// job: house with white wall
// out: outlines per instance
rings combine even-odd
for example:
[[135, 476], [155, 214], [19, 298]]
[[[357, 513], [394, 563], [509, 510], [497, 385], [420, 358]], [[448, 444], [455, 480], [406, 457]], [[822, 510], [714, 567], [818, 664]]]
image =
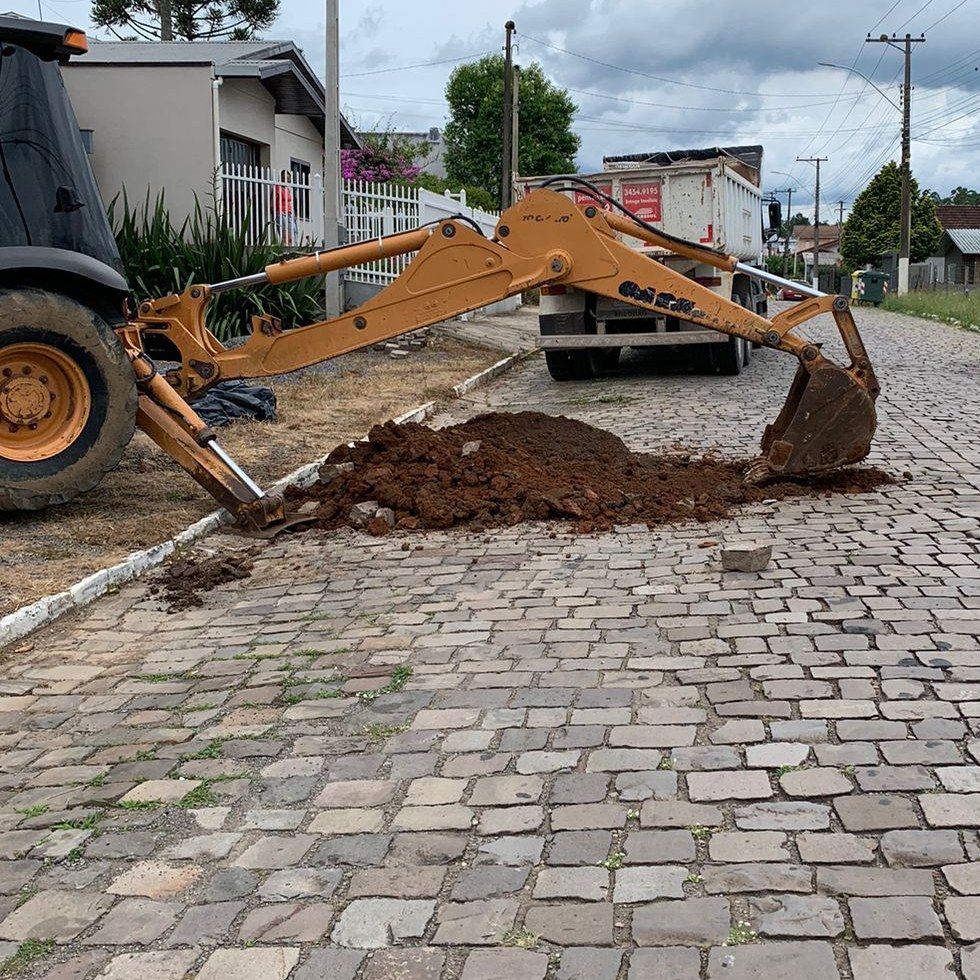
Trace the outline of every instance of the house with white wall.
[[[194, 210], [195, 197], [204, 204], [213, 198], [215, 174], [237, 167], [277, 176], [284, 170], [296, 175], [296, 183], [309, 185], [312, 176], [323, 172], [324, 88], [299, 49], [292, 41], [245, 41], [139, 42], [135, 41], [91, 42], [88, 55], [72, 61], [63, 71], [66, 86], [87, 141], [94, 170], [106, 204], [124, 189], [132, 202], [164, 191], [172, 219], [178, 222]], [[344, 118], [340, 119], [341, 145], [346, 148], [360, 145]], [[298, 198], [297, 207], [301, 212], [305, 202]]]

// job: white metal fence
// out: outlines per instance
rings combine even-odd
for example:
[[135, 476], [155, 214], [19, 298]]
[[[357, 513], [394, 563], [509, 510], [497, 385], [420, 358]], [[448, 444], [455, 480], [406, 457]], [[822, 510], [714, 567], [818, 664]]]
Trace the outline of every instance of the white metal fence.
[[323, 186], [321, 176], [279, 171], [258, 167], [227, 163], [222, 166], [221, 181], [221, 206], [227, 219], [244, 233], [246, 244], [255, 245], [261, 242], [278, 242], [289, 247], [323, 242]]
[[[253, 245], [266, 241], [278, 242], [286, 246], [316, 246], [324, 242], [324, 189], [320, 174], [311, 176], [237, 164], [223, 164], [221, 176], [221, 206], [225, 215], [244, 234], [246, 244]], [[440, 195], [420, 188], [396, 184], [349, 180], [342, 183], [342, 216], [347, 242], [354, 243], [414, 229], [430, 222], [462, 213], [478, 224], [488, 237], [494, 231], [499, 215], [467, 206], [465, 193]], [[398, 277], [413, 257], [409, 254], [377, 260], [345, 271], [344, 276], [349, 281], [383, 288]], [[494, 310], [517, 307], [517, 298], [494, 306]]]
[[[418, 188], [393, 184], [351, 180], [343, 182], [343, 213], [348, 243], [355, 243], [417, 228], [422, 222]], [[401, 273], [410, 260], [411, 254], [381, 259], [347, 270], [344, 277], [351, 281], [387, 285]]]

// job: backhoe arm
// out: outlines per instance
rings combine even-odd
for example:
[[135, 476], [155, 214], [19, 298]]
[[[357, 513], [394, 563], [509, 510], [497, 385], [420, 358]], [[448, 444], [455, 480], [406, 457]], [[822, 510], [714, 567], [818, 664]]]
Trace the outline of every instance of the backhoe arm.
[[[180, 351], [181, 367], [167, 375], [174, 397], [194, 398], [220, 380], [264, 377], [287, 373], [470, 311], [548, 283], [560, 283], [731, 334], [797, 356], [801, 365], [786, 405], [763, 437], [764, 456], [752, 478], [820, 472], [865, 458], [875, 428], [874, 401], [879, 389], [847, 304], [842, 297], [816, 296], [769, 321], [618, 240], [623, 233], [728, 271], [761, 272], [701, 245], [681, 241], [590, 205], [580, 207], [560, 193], [540, 188], [502, 214], [493, 239], [486, 238], [465, 219], [451, 218], [429, 227], [275, 263], [257, 275], [212, 285], [194, 285], [182, 294], [142, 303], [136, 320], [121, 331], [136, 363], [144, 334], [163, 333]], [[205, 327], [209, 297], [228, 289], [288, 282], [411, 251], [417, 254], [402, 274], [374, 298], [352, 311], [313, 325], [286, 331], [271, 317], [254, 317], [251, 337], [240, 347], [226, 350]], [[852, 363], [844, 369], [825, 357], [818, 346], [792, 334], [795, 327], [822, 313], [832, 313]], [[169, 447], [179, 441], [186, 451], [188, 422], [185, 412], [165, 411], [145, 430], [202, 483], [200, 473]], [[236, 516], [245, 507], [255, 521], [255, 494], [243, 502], [238, 474], [215, 494]], [[204, 454], [218, 445], [190, 433]], [[141, 379], [141, 393], [153, 402], [160, 398]], [[208, 489], [214, 492], [214, 466], [208, 466]]]

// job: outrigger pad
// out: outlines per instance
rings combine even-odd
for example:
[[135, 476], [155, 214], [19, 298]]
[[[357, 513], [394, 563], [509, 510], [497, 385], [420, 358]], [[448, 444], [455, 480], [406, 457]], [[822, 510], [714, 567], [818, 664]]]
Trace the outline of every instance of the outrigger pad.
[[801, 363], [798, 369], [785, 404], [775, 422], [767, 427], [762, 439], [763, 457], [746, 478], [753, 482], [780, 476], [796, 477], [818, 474], [863, 460], [869, 453], [877, 422], [873, 398], [845, 369], [826, 361], [812, 369]]

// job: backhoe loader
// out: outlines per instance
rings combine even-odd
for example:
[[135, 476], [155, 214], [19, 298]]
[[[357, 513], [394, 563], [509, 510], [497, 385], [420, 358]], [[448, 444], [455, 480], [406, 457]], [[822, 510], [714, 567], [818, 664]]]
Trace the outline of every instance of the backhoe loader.
[[[143, 299], [118, 323], [78, 294], [31, 279], [0, 278], [0, 509], [36, 509], [66, 500], [91, 487], [117, 462], [137, 425], [228, 510], [242, 529], [269, 531], [287, 520], [282, 499], [262, 491], [220, 446], [215, 434], [194, 411], [192, 401], [220, 381], [283, 375], [544, 285], [562, 284], [699, 324], [796, 357], [800, 363], [785, 405], [762, 437], [762, 452], [746, 476], [751, 481], [818, 474], [866, 458], [876, 426], [877, 381], [846, 299], [806, 289], [808, 299], [768, 320], [625, 244], [619, 236], [631, 237], [720, 269], [784, 285], [784, 280], [707, 247], [665, 234], [582, 180], [578, 204], [562, 191], [567, 183], [540, 187], [502, 213], [490, 239], [465, 216], [450, 217], [419, 229], [277, 261], [258, 274], [218, 283], [192, 285], [179, 295]], [[274, 317], [253, 316], [248, 341], [234, 349], [225, 348], [207, 328], [207, 303], [218, 293], [318, 276], [377, 259], [415, 253], [404, 273], [370, 301], [333, 319], [286, 331]], [[822, 313], [832, 315], [851, 363], [844, 368], [823, 355], [820, 345], [795, 334], [797, 327]], [[147, 352], [148, 339], [160, 334], [179, 352], [179, 365], [161, 373]]]

